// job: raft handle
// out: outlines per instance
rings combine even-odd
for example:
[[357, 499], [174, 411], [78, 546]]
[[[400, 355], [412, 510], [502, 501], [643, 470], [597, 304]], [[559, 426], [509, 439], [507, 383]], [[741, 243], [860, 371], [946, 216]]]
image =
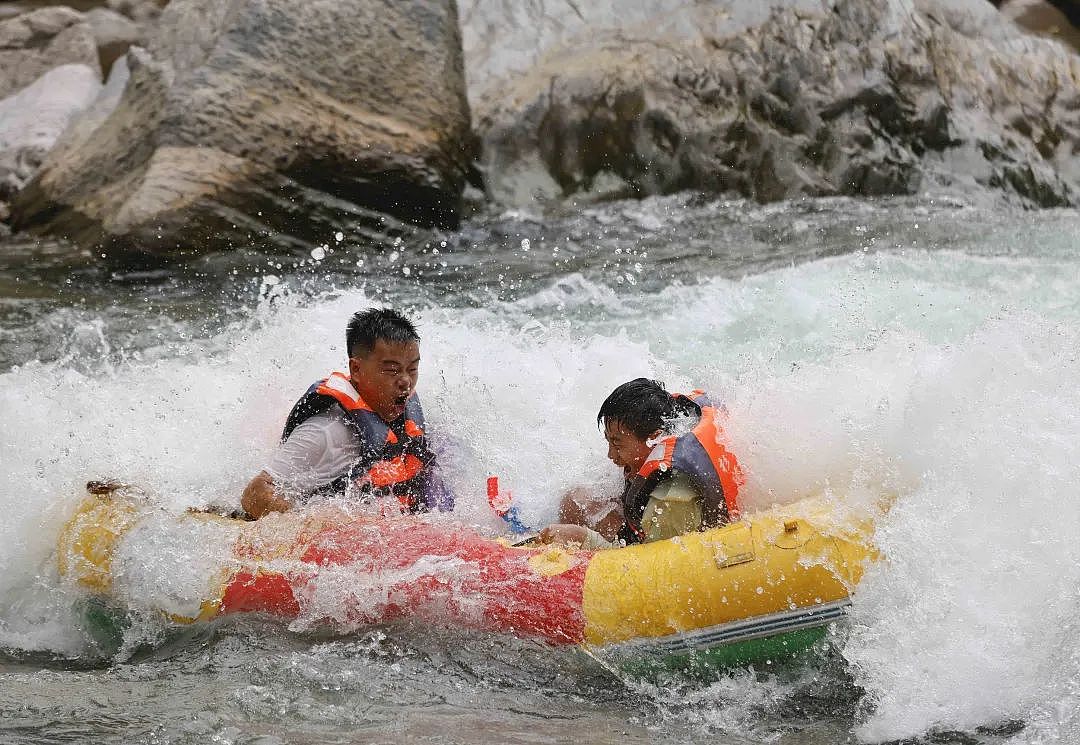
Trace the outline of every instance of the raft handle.
[[115, 492], [128, 486], [122, 482], [107, 480], [100, 481], [96, 480], [91, 480], [86, 483], [86, 489], [89, 494], [100, 496], [110, 495]]

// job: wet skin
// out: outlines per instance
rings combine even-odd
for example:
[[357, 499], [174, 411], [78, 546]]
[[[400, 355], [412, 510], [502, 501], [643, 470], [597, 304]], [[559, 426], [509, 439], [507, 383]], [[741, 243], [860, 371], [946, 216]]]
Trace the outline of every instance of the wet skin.
[[360, 350], [349, 359], [350, 380], [365, 403], [386, 422], [392, 422], [404, 413], [407, 399], [414, 393], [417, 381], [420, 359], [419, 343], [415, 342], [396, 343], [378, 339], [370, 351]]

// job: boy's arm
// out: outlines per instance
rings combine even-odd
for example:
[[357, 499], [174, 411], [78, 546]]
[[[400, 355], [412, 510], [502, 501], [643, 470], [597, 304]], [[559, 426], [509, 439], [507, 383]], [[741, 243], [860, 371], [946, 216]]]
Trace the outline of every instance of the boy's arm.
[[579, 486], [567, 493], [560, 504], [559, 518], [560, 524], [578, 525], [590, 528], [602, 535], [606, 541], [616, 541], [623, 524], [621, 501], [616, 496], [597, 496], [590, 490]]
[[580, 525], [564, 524], [554, 524], [543, 529], [538, 536], [540, 543], [547, 544], [551, 543], [576, 544], [585, 550], [597, 550], [615, 547], [616, 543], [609, 541], [598, 532]]

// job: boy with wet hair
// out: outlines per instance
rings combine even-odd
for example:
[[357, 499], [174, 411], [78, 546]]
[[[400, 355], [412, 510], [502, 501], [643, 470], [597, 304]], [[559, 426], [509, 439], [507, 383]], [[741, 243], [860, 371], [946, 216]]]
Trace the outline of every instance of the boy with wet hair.
[[596, 420], [608, 444], [608, 458], [623, 470], [626, 482], [622, 499], [593, 500], [582, 490], [575, 490], [565, 497], [559, 513], [562, 523], [546, 527], [539, 536], [542, 542], [578, 543], [587, 548], [604, 548], [616, 545], [665, 539], [727, 522], [737, 511], [734, 500], [741, 474], [733, 456], [716, 442], [716, 410], [705, 395], [697, 391], [692, 397], [669, 394], [660, 382], [640, 377], [617, 387], [602, 404]]

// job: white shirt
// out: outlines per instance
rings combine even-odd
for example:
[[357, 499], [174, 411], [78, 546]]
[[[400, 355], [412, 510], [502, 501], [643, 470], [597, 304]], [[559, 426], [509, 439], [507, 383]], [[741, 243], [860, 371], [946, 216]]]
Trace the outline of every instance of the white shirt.
[[325, 485], [346, 474], [360, 456], [359, 441], [346, 419], [346, 415], [338, 406], [332, 406], [329, 410], [311, 417], [295, 428], [286, 441], [278, 446], [265, 470], [283, 495], [293, 499], [306, 497], [318, 488]]

